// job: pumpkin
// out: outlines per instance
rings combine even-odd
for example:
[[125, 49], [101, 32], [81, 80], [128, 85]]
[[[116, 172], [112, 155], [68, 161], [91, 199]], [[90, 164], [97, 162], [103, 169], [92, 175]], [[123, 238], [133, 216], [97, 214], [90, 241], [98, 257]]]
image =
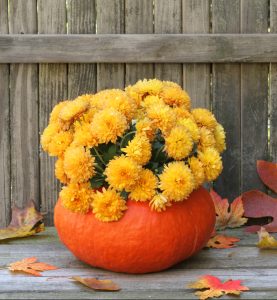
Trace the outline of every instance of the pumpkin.
[[187, 200], [175, 202], [163, 212], [150, 211], [148, 202], [138, 202], [127, 200], [128, 209], [120, 221], [107, 223], [97, 220], [92, 212], [85, 214], [74, 213], [63, 207], [60, 198], [55, 206], [54, 220], [60, 239], [72, 252], [79, 259], [93, 266], [118, 272], [133, 273], [143, 273], [160, 271], [180, 262], [198, 252], [207, 242], [213, 230], [215, 223], [215, 211], [212, 199], [205, 188], [201, 187], [191, 193]]

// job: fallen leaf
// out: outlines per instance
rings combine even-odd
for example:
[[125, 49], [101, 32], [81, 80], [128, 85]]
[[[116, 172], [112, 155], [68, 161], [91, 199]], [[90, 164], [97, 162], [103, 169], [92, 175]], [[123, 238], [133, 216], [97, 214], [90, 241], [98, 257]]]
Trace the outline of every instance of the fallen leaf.
[[101, 280], [94, 278], [84, 278], [77, 276], [75, 276], [71, 278], [94, 290], [107, 291], [118, 291], [122, 289], [115, 283], [111, 280]]
[[258, 160], [257, 163], [257, 171], [263, 183], [276, 193], [277, 193], [277, 163], [265, 161], [263, 160]]
[[25, 208], [21, 209], [16, 206], [12, 207], [12, 219], [10, 224], [6, 228], [0, 229], [0, 240], [30, 236], [45, 230], [43, 222], [42, 223], [43, 218], [42, 214], [36, 211], [34, 203], [31, 199]]
[[59, 269], [55, 266], [51, 265], [41, 262], [37, 262], [37, 258], [35, 257], [29, 257], [31, 258], [26, 258], [16, 262], [10, 264], [8, 267], [9, 270], [15, 272], [23, 272], [36, 276], [41, 276], [41, 272], [49, 270], [52, 270]]
[[[269, 232], [277, 232], [277, 199], [273, 198], [266, 194], [260, 191], [256, 190], [252, 190], [242, 194], [242, 199], [244, 210], [244, 216], [251, 218], [272, 217], [273, 221], [270, 223], [262, 226]], [[261, 225], [254, 225], [246, 227], [245, 232], [256, 232], [261, 229]]]
[[214, 276], [210, 275], [204, 275], [197, 281], [189, 285], [188, 287], [194, 289], [206, 289], [203, 291], [198, 291], [194, 294], [200, 298], [198, 299], [206, 299], [214, 297], [219, 297], [225, 294], [229, 294], [238, 295], [242, 292], [240, 291], [245, 291], [249, 290], [249, 288], [241, 285], [242, 280], [229, 280], [223, 283], [220, 280], [220, 279]]
[[215, 235], [214, 237], [210, 238], [210, 239], [207, 244], [206, 247], [220, 249], [224, 249], [231, 248], [237, 246], [233, 243], [235, 243], [241, 240], [240, 239], [235, 237], [223, 235]]
[[225, 229], [226, 228], [232, 228], [239, 227], [246, 223], [248, 219], [243, 217], [244, 212], [244, 208], [243, 206], [241, 197], [237, 197], [230, 205], [227, 199], [222, 199], [214, 190], [210, 190], [210, 194], [213, 200], [215, 207], [216, 215], [216, 229], [221, 230]]
[[260, 231], [258, 231], [259, 242], [257, 244], [258, 247], [262, 249], [268, 249], [277, 248], [277, 240], [266, 231], [265, 228], [261, 227]]

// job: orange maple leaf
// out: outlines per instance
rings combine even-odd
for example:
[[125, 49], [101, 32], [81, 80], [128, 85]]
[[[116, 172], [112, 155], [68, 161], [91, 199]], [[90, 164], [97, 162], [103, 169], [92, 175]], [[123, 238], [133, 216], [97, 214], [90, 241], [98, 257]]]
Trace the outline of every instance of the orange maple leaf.
[[94, 278], [84, 278], [77, 276], [71, 278], [76, 281], [77, 281], [86, 286], [94, 290], [105, 291], [119, 291], [120, 289], [120, 287], [115, 283], [111, 280], [102, 280]]
[[224, 249], [231, 248], [237, 246], [233, 243], [240, 241], [240, 239], [235, 237], [223, 235], [216, 235], [213, 237], [211, 237], [206, 246], [206, 247], [220, 249]]
[[216, 215], [216, 229], [221, 230], [222, 230], [228, 227], [231, 228], [239, 227], [246, 223], [248, 219], [243, 217], [244, 211], [244, 210], [242, 201], [241, 196], [237, 197], [230, 205], [227, 199], [222, 199], [214, 190], [210, 190], [210, 194], [213, 200], [215, 207]]
[[194, 289], [206, 289], [203, 291], [198, 291], [194, 294], [200, 298], [198, 299], [206, 299], [214, 297], [219, 297], [225, 294], [231, 294], [238, 295], [242, 292], [240, 291], [245, 291], [249, 290], [249, 288], [241, 285], [242, 280], [231, 280], [231, 279], [225, 282], [221, 282], [220, 279], [214, 276], [210, 275], [204, 275], [197, 281], [189, 285], [188, 287]]
[[9, 270], [15, 272], [23, 272], [36, 276], [41, 276], [41, 272], [49, 270], [52, 270], [59, 269], [55, 266], [51, 265], [41, 262], [37, 262], [37, 258], [35, 257], [29, 257], [31, 258], [26, 258], [16, 262], [11, 263], [8, 267]]

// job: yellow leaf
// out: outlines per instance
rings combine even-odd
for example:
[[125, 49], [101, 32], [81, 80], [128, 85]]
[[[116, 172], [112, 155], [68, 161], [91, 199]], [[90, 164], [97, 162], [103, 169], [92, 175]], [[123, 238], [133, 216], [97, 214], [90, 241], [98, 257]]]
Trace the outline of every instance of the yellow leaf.
[[257, 244], [258, 247], [262, 249], [268, 249], [277, 248], [277, 240], [266, 231], [265, 228], [261, 227], [260, 231], [258, 231], [259, 242]]

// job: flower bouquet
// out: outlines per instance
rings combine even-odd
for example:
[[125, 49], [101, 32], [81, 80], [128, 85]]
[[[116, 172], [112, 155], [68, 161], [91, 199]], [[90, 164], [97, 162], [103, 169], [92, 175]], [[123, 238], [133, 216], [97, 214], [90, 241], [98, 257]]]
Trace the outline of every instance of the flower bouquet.
[[63, 101], [55, 106], [50, 116], [49, 124], [42, 134], [41, 143], [43, 148], [49, 155], [58, 157], [55, 167], [55, 175], [64, 184], [55, 208], [55, 225], [62, 241], [77, 257], [91, 265], [121, 272], [140, 273], [159, 271], [183, 260], [201, 249], [209, 238], [214, 226], [215, 218], [214, 206], [208, 192], [200, 186], [205, 182], [215, 180], [222, 171], [222, 162], [220, 154], [225, 148], [225, 134], [223, 128], [216, 120], [212, 112], [202, 108], [191, 109], [190, 97], [177, 83], [153, 79], [140, 81], [124, 90], [112, 89], [80, 96], [72, 101]]

